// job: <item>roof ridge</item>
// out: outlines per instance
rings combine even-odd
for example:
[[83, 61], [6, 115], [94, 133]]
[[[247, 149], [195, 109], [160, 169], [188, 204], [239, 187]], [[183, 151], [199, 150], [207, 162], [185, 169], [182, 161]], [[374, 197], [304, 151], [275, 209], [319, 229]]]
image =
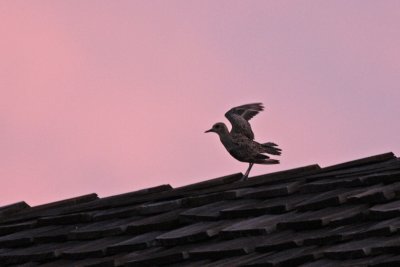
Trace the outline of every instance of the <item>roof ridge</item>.
[[25, 209], [30, 208], [30, 207], [25, 201], [21, 201], [19, 202], [18, 202], [7, 205], [0, 207], [0, 217], [7, 216], [11, 215]]
[[386, 161], [397, 158], [393, 152], [387, 152], [385, 153], [379, 154], [367, 157], [357, 159], [346, 162], [327, 166], [322, 168], [325, 171], [337, 170], [352, 167], [359, 166]]

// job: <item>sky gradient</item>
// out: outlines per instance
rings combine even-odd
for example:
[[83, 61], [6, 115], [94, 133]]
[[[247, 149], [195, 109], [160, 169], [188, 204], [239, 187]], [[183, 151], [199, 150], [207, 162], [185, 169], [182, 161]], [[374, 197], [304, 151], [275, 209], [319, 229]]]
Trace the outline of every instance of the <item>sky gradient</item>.
[[171, 1], [43, 1], [26, 1], [2, 0], [0, 6], [0, 206], [23, 200], [34, 205], [94, 192], [106, 196], [167, 183], [178, 186], [246, 170], [248, 164], [237, 162], [227, 153], [215, 134], [203, 134], [217, 121], [227, 122], [223, 114], [231, 107], [252, 102], [264, 102], [266, 110], [251, 120], [257, 141], [274, 141], [283, 149], [280, 166], [255, 165], [251, 174], [260, 174], [317, 163], [323, 166], [390, 151], [400, 155], [400, 26], [400, 1]]

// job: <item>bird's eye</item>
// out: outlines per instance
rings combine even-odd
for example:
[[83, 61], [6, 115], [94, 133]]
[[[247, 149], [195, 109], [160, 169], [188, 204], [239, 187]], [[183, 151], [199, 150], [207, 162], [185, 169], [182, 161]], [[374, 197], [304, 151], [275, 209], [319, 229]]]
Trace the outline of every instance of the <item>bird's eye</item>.
[[216, 125], [215, 128], [217, 129], [221, 126], [218, 125]]

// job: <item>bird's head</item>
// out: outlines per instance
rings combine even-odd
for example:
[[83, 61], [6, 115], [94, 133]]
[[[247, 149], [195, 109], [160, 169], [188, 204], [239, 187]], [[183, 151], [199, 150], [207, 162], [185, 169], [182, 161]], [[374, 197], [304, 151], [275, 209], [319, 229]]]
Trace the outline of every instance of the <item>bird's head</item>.
[[215, 123], [212, 127], [212, 128], [204, 132], [206, 133], [210, 132], [214, 132], [218, 134], [219, 135], [228, 133], [228, 130], [225, 124], [221, 122], [217, 123]]

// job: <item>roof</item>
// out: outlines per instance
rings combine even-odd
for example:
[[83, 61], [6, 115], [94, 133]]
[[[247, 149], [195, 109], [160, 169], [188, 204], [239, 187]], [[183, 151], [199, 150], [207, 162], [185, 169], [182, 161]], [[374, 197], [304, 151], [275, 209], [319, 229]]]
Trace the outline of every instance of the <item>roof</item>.
[[100, 199], [95, 193], [43, 205], [31, 207], [23, 201], [0, 208], [0, 266], [161, 266], [301, 266], [305, 267], [358, 266], [400, 266], [400, 160], [392, 153], [387, 153], [323, 168], [314, 165], [253, 177], [245, 181], [239, 181], [241, 174], [234, 174], [174, 189], [168, 184]]

